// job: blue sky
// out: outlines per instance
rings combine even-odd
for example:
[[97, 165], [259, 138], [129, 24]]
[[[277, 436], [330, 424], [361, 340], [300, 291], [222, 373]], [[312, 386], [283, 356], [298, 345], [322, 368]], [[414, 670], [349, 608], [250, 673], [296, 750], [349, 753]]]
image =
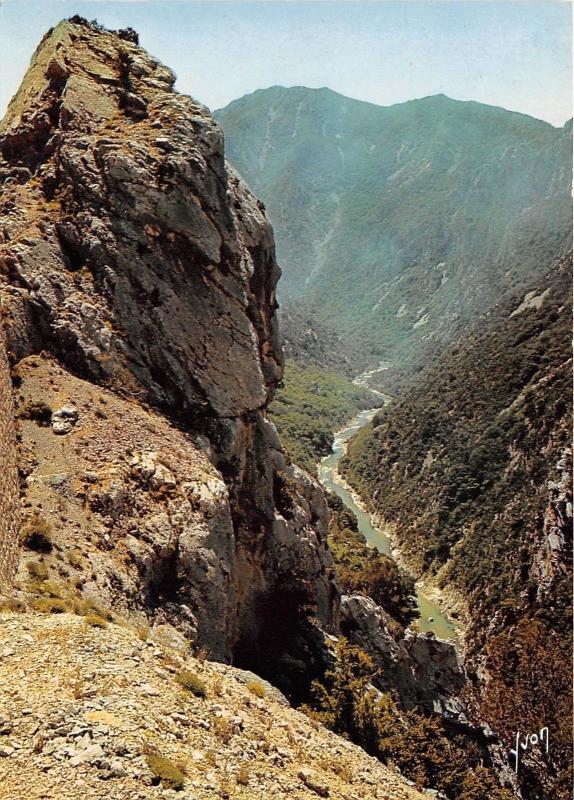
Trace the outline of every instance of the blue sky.
[[471, 99], [526, 113], [560, 125], [571, 116], [571, 8], [568, 2], [343, 2], [217, 1], [139, 0], [77, 2], [69, 0], [0, 0], [0, 116], [18, 85], [34, 49], [44, 32], [61, 18], [77, 13], [113, 28], [131, 26], [139, 31], [142, 45], [174, 69], [178, 76], [177, 89], [191, 94], [214, 109], [249, 92], [275, 84], [287, 85], [327, 86], [346, 95], [385, 105], [442, 92], [456, 99]]

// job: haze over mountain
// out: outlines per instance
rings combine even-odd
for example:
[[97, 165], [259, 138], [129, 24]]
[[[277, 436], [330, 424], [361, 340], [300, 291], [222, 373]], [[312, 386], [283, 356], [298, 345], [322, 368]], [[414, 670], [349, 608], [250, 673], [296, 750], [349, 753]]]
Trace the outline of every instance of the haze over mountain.
[[314, 307], [319, 317], [371, 355], [416, 363], [452, 335], [459, 321], [471, 319], [492, 305], [507, 289], [518, 290], [568, 248], [570, 233], [571, 122], [562, 129], [524, 115], [473, 102], [454, 101], [442, 94], [385, 108], [345, 97], [328, 89], [286, 88], [275, 86], [243, 97], [215, 114], [225, 131], [228, 156], [256, 193], [265, 201], [276, 235], [279, 259], [284, 272], [281, 298]]

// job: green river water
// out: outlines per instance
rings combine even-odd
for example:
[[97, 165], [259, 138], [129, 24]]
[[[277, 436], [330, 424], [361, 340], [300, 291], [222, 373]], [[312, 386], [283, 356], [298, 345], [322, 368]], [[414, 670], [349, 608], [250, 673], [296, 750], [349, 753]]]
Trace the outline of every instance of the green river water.
[[[345, 451], [346, 442], [363, 426], [371, 420], [378, 409], [371, 409], [359, 413], [346, 428], [336, 434], [332, 453], [320, 462], [318, 472], [321, 483], [329, 490], [338, 495], [357, 517], [359, 530], [364, 534], [369, 544], [384, 554], [391, 555], [392, 544], [389, 538], [380, 530], [373, 526], [369, 515], [360, 509], [347, 489], [339, 481], [337, 474], [338, 463]], [[421, 617], [413, 626], [423, 632], [432, 631], [438, 637], [444, 639], [457, 639], [456, 626], [447, 616], [436, 603], [417, 590], [417, 601]]]

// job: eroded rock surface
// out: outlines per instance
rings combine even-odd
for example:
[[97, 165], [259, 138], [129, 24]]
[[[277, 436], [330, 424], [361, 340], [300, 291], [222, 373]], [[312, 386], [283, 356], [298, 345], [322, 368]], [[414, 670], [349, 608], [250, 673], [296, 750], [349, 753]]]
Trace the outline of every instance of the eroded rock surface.
[[[16, 615], [0, 612], [0, 782], [3, 800], [77, 800], [81, 798], [108, 800], [153, 800], [157, 798], [263, 800], [284, 797], [312, 800], [322, 796], [337, 800], [416, 800], [425, 798], [395, 770], [378, 762], [357, 746], [311, 722], [306, 716], [288, 707], [279, 695], [255, 677], [226, 665], [200, 661], [156, 638], [153, 631], [145, 642], [129, 628], [111, 624], [105, 629], [89, 627], [74, 615]], [[156, 753], [185, 772], [179, 792], [162, 785], [150, 767], [149, 753]], [[196, 697], [176, 681], [182, 670], [191, 671], [205, 688], [206, 697]]]
[[[336, 628], [338, 589], [326, 540], [327, 510], [321, 490], [312, 479], [287, 463], [265, 410], [282, 375], [282, 356], [277, 333], [275, 289], [279, 275], [272, 232], [261, 205], [224, 161], [223, 135], [205, 107], [173, 91], [174, 75], [130, 40], [82, 23], [66, 21], [45, 35], [0, 128], [0, 298], [20, 420], [25, 525], [39, 516], [52, 520], [54, 550], [44, 557], [47, 573], [84, 581], [84, 592], [174, 623], [217, 658], [230, 659], [237, 647], [246, 652], [259, 635], [261, 604], [294, 580], [312, 603], [317, 621], [327, 630]], [[40, 405], [48, 404], [52, 425], [44, 426]], [[28, 581], [24, 562], [19, 580]]]
[[396, 690], [404, 707], [420, 706], [451, 716], [458, 716], [463, 707], [454, 700], [464, 686], [467, 678], [453, 643], [438, 639], [432, 634], [418, 633], [409, 629], [398, 635], [396, 629], [396, 624], [382, 608], [378, 607], [372, 599], [358, 595], [342, 596], [341, 609], [341, 627], [351, 642], [369, 653], [379, 668], [377, 686], [384, 691]]
[[[274, 679], [284, 673], [291, 690], [327, 657], [322, 631], [339, 633], [340, 594], [326, 541], [328, 513], [322, 489], [310, 476], [286, 461], [276, 431], [264, 414], [283, 371], [277, 332], [275, 289], [278, 276], [272, 233], [261, 206], [224, 161], [222, 134], [205, 108], [173, 91], [173, 74], [130, 41], [79, 23], [63, 22], [44, 38], [0, 128], [1, 177], [0, 288], [17, 417], [25, 547], [18, 577], [20, 591], [39, 594], [35, 605], [63, 604], [68, 609], [101, 604], [137, 623], [183, 636], [216, 659], [257, 667], [272, 661]], [[434, 698], [454, 694], [463, 679], [452, 646], [422, 636], [398, 638], [386, 614], [367, 598], [346, 598], [343, 631], [385, 665], [385, 688], [399, 688], [404, 703], [432, 706]], [[311, 632], [298, 624], [309, 612], [319, 623]]]

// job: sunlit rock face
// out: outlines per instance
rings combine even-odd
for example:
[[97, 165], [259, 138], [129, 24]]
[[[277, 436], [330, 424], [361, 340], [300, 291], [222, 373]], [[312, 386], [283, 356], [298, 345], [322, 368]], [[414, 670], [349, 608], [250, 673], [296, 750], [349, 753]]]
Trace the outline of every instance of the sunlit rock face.
[[[265, 410], [282, 375], [283, 360], [278, 337], [275, 291], [279, 275], [272, 232], [261, 205], [224, 161], [223, 135], [206, 108], [173, 90], [174, 75], [136, 45], [131, 37], [108, 33], [77, 19], [60, 24], [44, 37], [0, 128], [1, 227], [0, 232], [0, 281], [8, 354], [16, 375], [15, 398], [32, 404], [48, 398], [54, 412], [70, 406], [79, 410], [77, 419], [58, 435], [27, 418], [22, 423], [22, 457], [26, 473], [25, 503], [51, 514], [56, 503], [61, 515], [56, 535], [63, 550], [89, 540], [89, 556], [103, 573], [92, 589], [130, 608], [168, 617], [222, 659], [258, 640], [261, 608], [287, 579], [295, 581], [311, 602], [320, 625], [334, 629], [339, 595], [326, 539], [327, 511], [322, 492], [311, 478], [287, 463]], [[41, 464], [56, 458], [62, 481], [46, 488]], [[100, 397], [114, 405], [114, 417], [105, 424], [91, 413]], [[126, 417], [149, 413], [154, 436], [146, 436], [144, 424], [122, 430]], [[79, 477], [77, 470], [96, 474], [91, 489], [64, 490]], [[157, 435], [165, 435], [165, 447], [158, 447]], [[180, 453], [170, 468], [169, 454]]]

